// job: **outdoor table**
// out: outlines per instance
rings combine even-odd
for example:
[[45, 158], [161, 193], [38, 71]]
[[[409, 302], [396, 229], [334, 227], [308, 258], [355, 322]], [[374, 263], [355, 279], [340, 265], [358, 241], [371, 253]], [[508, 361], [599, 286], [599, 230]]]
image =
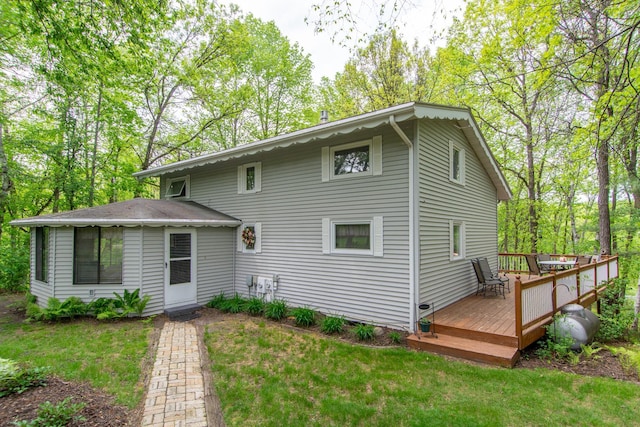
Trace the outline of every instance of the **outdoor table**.
[[575, 266], [576, 263], [575, 260], [567, 261], [551, 260], [547, 260], [549, 261], [538, 261], [538, 264], [541, 265], [550, 267], [554, 269], [569, 269]]

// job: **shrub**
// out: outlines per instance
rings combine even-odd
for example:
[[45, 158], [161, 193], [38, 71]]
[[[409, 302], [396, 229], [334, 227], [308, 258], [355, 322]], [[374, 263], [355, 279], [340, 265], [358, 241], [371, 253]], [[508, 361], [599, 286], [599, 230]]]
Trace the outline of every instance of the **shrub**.
[[236, 293], [233, 297], [227, 300], [219, 307], [222, 311], [230, 313], [240, 313], [244, 311], [245, 301], [240, 295]]
[[221, 293], [215, 297], [205, 305], [208, 306], [206, 307], [220, 309], [224, 304], [226, 302], [226, 298], [224, 294], [222, 293]]
[[330, 317], [326, 317], [322, 320], [321, 327], [321, 332], [328, 334], [338, 334], [343, 332], [345, 321], [343, 317], [334, 317], [328, 316]]
[[354, 332], [357, 338], [362, 341], [369, 341], [373, 339], [375, 335], [374, 326], [369, 324], [357, 324], [354, 328]]
[[244, 311], [251, 315], [255, 316], [262, 315], [264, 311], [265, 305], [262, 299], [258, 297], [253, 297], [245, 302]]
[[388, 334], [389, 338], [392, 342], [396, 344], [400, 344], [402, 339], [402, 337], [400, 333], [396, 331], [393, 331]]
[[124, 317], [131, 313], [135, 313], [141, 315], [151, 297], [150, 295], [145, 295], [142, 299], [139, 295], [140, 290], [139, 288], [130, 293], [126, 288], [121, 296], [114, 291], [115, 301], [114, 305], [119, 314]]
[[14, 361], [7, 359], [0, 359], [0, 398], [15, 393], [22, 393], [32, 387], [40, 386], [45, 384], [47, 371], [45, 368], [23, 368]]
[[29, 421], [19, 421], [12, 423], [18, 427], [63, 427], [67, 426], [72, 422], [79, 423], [86, 420], [83, 416], [76, 414], [84, 408], [85, 403], [71, 403], [71, 397], [68, 397], [56, 405], [48, 401], [40, 405], [37, 414], [37, 418]]
[[0, 247], [0, 290], [15, 292], [21, 291], [27, 288], [29, 279], [29, 252], [30, 248], [29, 244], [28, 235], [23, 238], [22, 242], [12, 238], [4, 238]]
[[314, 310], [310, 308], [304, 307], [300, 307], [292, 310], [291, 314], [292, 314], [295, 320], [296, 325], [304, 327], [308, 327], [315, 324], [315, 318], [316, 314]]
[[634, 316], [632, 308], [625, 306], [626, 300], [625, 296], [627, 284], [627, 279], [618, 277], [608, 281], [606, 290], [602, 296], [600, 304], [601, 311], [600, 316], [601, 323], [596, 338], [600, 341], [604, 342], [618, 340], [624, 337], [627, 333], [633, 321]]
[[286, 301], [282, 300], [275, 300], [266, 304], [264, 312], [265, 317], [269, 319], [276, 320], [280, 320], [286, 317], [288, 311]]
[[65, 318], [72, 318], [84, 315], [88, 312], [89, 307], [78, 297], [71, 297], [63, 302], [56, 298], [50, 298], [48, 299], [46, 308], [40, 308], [34, 303], [29, 303], [27, 306], [27, 316], [31, 319], [40, 321], [41, 320], [56, 321]]

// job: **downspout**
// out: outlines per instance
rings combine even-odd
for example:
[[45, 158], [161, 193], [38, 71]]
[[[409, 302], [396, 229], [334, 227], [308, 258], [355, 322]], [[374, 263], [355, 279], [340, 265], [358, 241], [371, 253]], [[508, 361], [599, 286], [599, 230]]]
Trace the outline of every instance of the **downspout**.
[[415, 220], [416, 216], [414, 210], [415, 209], [414, 184], [414, 144], [402, 130], [396, 122], [394, 115], [389, 115], [389, 123], [407, 147], [409, 156], [409, 171], [408, 169], [409, 190], [409, 274], [410, 283], [409, 290], [409, 330], [415, 333], [415, 327], [417, 315], [416, 310], [416, 279], [415, 268], [417, 264], [416, 259], [416, 253]]

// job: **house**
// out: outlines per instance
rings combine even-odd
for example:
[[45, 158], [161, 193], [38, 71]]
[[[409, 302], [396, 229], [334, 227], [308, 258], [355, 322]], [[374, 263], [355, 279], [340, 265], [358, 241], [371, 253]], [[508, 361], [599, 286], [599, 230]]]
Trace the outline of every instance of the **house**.
[[468, 109], [420, 103], [408, 103], [318, 126], [135, 173], [138, 178], [160, 177], [160, 200], [136, 199], [109, 205], [12, 221], [11, 225], [31, 228], [31, 291], [44, 306], [48, 297], [66, 298], [74, 295], [86, 301], [128, 289], [152, 296], [145, 314], [159, 313], [168, 308], [205, 303], [220, 293], [286, 300], [290, 306], [304, 306], [350, 319], [404, 329], [414, 329], [418, 303], [431, 302], [442, 308], [476, 291], [476, 279], [468, 259], [484, 255], [497, 267], [497, 202], [511, 198], [508, 185]]

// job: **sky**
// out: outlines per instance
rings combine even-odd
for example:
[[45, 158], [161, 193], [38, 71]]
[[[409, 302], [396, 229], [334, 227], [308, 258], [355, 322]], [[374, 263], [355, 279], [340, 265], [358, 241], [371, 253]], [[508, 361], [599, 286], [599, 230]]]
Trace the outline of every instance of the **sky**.
[[[314, 67], [313, 76], [314, 82], [319, 83], [322, 76], [333, 78], [337, 72], [341, 72], [350, 55], [349, 48], [332, 42], [330, 36], [336, 32], [333, 27], [324, 32], [316, 34], [312, 25], [305, 23], [305, 17], [312, 21], [316, 16], [312, 10], [312, 5], [324, 2], [321, 0], [221, 0], [223, 4], [236, 3], [244, 13], [250, 13], [266, 22], [273, 21], [292, 44], [296, 42], [301, 46], [305, 53], [310, 54]], [[400, 0], [405, 6], [395, 28], [411, 45], [416, 38], [421, 47], [432, 47], [440, 45], [429, 41], [435, 32], [445, 29], [451, 24], [453, 16], [461, 17], [464, 0]], [[361, 27], [370, 31], [375, 27], [377, 15], [371, 8], [372, 0], [352, 0], [353, 7], [362, 22]], [[333, 0], [323, 0], [328, 3]]]

